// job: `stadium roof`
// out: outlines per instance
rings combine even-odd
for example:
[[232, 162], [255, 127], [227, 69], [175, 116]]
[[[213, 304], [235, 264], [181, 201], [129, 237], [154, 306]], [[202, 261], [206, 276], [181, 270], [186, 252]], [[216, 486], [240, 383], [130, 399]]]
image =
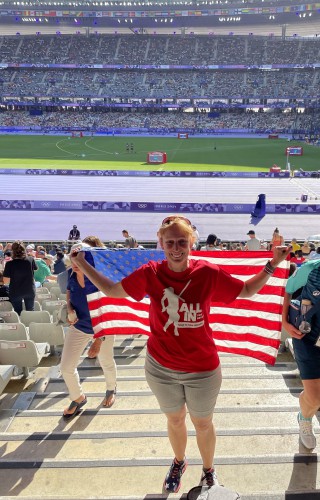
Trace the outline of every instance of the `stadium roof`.
[[191, 7], [203, 6], [207, 5], [234, 6], [244, 5], [249, 6], [259, 6], [261, 7], [267, 5], [271, 6], [276, 5], [298, 5], [303, 4], [303, 0], [221, 0], [55, 0], [1, 0], [0, 5], [5, 6], [15, 6], [19, 5], [32, 6], [44, 6], [48, 5], [61, 6], [110, 6], [108, 5], [133, 7], [136, 6], [172, 6], [183, 5]]
[[[109, 29], [113, 32], [123, 29], [137, 33], [148, 31], [152, 33], [157, 32], [178, 33], [185, 29], [192, 33], [219, 34], [259, 34], [279, 36], [294, 36], [313, 37], [320, 36], [320, 3], [304, 3], [298, 0], [168, 0], [19, 0], [0, 0], [0, 26], [12, 25], [13, 33], [21, 31], [20, 26], [31, 25], [37, 26], [36, 32], [44, 33], [48, 26], [60, 27], [65, 26], [79, 28], [91, 28], [95, 30]], [[3, 35], [7, 30], [1, 29]]]

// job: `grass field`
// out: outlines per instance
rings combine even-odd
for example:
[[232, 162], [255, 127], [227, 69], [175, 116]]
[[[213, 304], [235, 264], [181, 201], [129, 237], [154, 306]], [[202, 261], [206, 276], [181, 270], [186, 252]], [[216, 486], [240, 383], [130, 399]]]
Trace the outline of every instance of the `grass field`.
[[[101, 170], [105, 169], [142, 170], [154, 170], [245, 171], [261, 171], [270, 168], [274, 163], [285, 169], [286, 163], [285, 149], [288, 145], [292, 146], [301, 144], [280, 139], [274, 140], [262, 139], [222, 138], [191, 138], [187, 140], [182, 140], [177, 138], [141, 137], [94, 137], [72, 138], [65, 136], [10, 136], [0, 136], [0, 168], [9, 168], [78, 169]], [[318, 170], [320, 165], [320, 149], [303, 143], [304, 156], [290, 157], [291, 169]], [[167, 155], [167, 164], [150, 166], [145, 162], [149, 151], [165, 151]], [[134, 152], [126, 151], [126, 143], [134, 144]]]

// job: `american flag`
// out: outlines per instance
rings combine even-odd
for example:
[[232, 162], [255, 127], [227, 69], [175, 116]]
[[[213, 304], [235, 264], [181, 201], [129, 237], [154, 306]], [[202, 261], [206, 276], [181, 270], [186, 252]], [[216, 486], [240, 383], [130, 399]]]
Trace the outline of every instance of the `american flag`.
[[[255, 358], [269, 364], [274, 365], [280, 343], [281, 329], [281, 314], [286, 281], [289, 270], [289, 261], [283, 261], [269, 279], [267, 284], [256, 294], [249, 299], [238, 298], [230, 304], [218, 303], [212, 303], [210, 313], [210, 324], [218, 351], [243, 355]], [[146, 296], [140, 303], [130, 298], [122, 299], [114, 299], [106, 296], [86, 281], [87, 298], [95, 337], [111, 334], [122, 334], [126, 335], [139, 334], [150, 335], [148, 314], [149, 306], [149, 300]], [[114, 281], [117, 282], [150, 260], [161, 262], [164, 258], [164, 253], [160, 250], [105, 250], [93, 248], [86, 252], [86, 259], [99, 271]], [[233, 276], [245, 281], [260, 271], [272, 256], [270, 252], [261, 251], [253, 252], [217, 251], [215, 252], [193, 252], [190, 258], [197, 259], [205, 259], [218, 265]]]

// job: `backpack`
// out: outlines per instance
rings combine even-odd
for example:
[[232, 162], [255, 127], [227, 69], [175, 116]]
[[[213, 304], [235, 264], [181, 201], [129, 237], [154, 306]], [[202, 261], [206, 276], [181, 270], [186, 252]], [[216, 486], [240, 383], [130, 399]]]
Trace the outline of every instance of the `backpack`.
[[[289, 323], [302, 331], [304, 330], [303, 322], [309, 323], [311, 328], [310, 334], [319, 335], [320, 331], [320, 267], [319, 267], [312, 270], [309, 274], [306, 284], [302, 287], [299, 295], [295, 298], [291, 300], [289, 308], [288, 319]], [[305, 313], [302, 312], [301, 307], [303, 298], [311, 301], [312, 307]]]
[[301, 306], [301, 301], [302, 299], [300, 295], [297, 299], [291, 300], [289, 308], [289, 317], [288, 319], [289, 323], [296, 327], [298, 329], [302, 328], [301, 331], [304, 333], [309, 333], [309, 332], [303, 332], [303, 323], [309, 323], [312, 331], [313, 323], [313, 316], [320, 313], [320, 301], [317, 305], [313, 305], [305, 314], [302, 313]]
[[209, 488], [207, 487], [197, 486], [193, 488], [188, 492], [187, 496], [187, 500], [240, 500], [241, 497], [238, 493], [219, 485], [215, 485]]

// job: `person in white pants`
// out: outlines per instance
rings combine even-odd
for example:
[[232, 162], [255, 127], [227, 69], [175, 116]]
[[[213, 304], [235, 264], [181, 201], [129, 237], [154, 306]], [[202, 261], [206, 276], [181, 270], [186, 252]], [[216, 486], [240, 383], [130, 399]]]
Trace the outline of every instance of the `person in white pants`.
[[[68, 272], [67, 303], [69, 327], [67, 331], [62, 353], [60, 370], [68, 389], [71, 401], [69, 407], [64, 410], [63, 417], [68, 420], [74, 417], [87, 402], [87, 398], [83, 392], [80, 382], [79, 374], [77, 368], [81, 355], [88, 344], [92, 339], [94, 334], [91, 322], [85, 291], [84, 273], [77, 267], [76, 263], [72, 262], [72, 267]], [[90, 349], [89, 353], [89, 357], [93, 357], [97, 355], [105, 377], [106, 383], [106, 394], [102, 404], [109, 409], [115, 403], [116, 385], [116, 366], [113, 355], [114, 335], [109, 335], [95, 340]]]

